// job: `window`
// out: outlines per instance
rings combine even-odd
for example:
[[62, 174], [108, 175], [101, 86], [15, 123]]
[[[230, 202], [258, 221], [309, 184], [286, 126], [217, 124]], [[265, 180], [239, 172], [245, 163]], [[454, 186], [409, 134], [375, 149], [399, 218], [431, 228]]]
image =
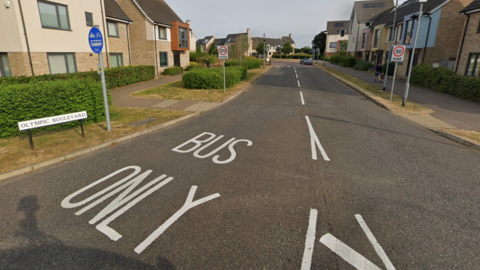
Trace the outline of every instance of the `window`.
[[378, 29], [379, 30], [375, 30], [374, 45], [373, 47], [376, 47], [374, 48], [378, 47], [379, 40], [380, 36], [380, 30]]
[[399, 41], [401, 40], [402, 32], [403, 28], [402, 26], [404, 25], [400, 25], [396, 27], [398, 28], [397, 29], [396, 32], [397, 36], [396, 40]]
[[329, 48], [337, 48], [337, 43], [335, 42], [330, 42], [329, 44]]
[[86, 25], [90, 27], [93, 27], [93, 14], [88, 12], [85, 12], [86, 21]]
[[38, 6], [40, 14], [41, 22], [43, 28], [47, 28], [65, 30], [70, 30], [69, 20], [67, 6], [55, 3], [38, 1]]
[[366, 26], [369, 27], [370, 25], [369, 21], [368, 23], [367, 21]]
[[163, 67], [167, 67], [168, 65], [168, 56], [167, 52], [160, 52], [160, 66]]
[[360, 58], [362, 57], [362, 52], [360, 51], [357, 52], [357, 57]]
[[366, 33], [363, 33], [362, 42], [361, 48], [364, 49], [366, 44], [366, 38], [367, 40], [366, 35]]
[[158, 32], [159, 39], [166, 40], [167, 38], [167, 31], [165, 27], [159, 27], [158, 30], [159, 34]]
[[119, 37], [118, 30], [118, 24], [115, 22], [113, 22], [107, 21], [108, 36], [111, 37]]
[[480, 35], [480, 20], [479, 23], [477, 33], [479, 33]]
[[73, 73], [77, 71], [76, 66], [75, 57], [73, 53], [48, 53], [47, 56], [49, 64], [50, 72], [50, 74], [69, 73]]
[[345, 33], [345, 30], [340, 30], [340, 37], [344, 37]]
[[411, 44], [412, 33], [413, 29], [413, 20], [410, 20], [406, 22], [406, 31], [405, 35], [404, 44]]
[[344, 23], [334, 23], [334, 27], [336, 28], [340, 27], [344, 27]]
[[179, 42], [180, 42], [179, 46], [182, 48], [188, 48], [188, 40], [187, 29], [182, 27], [179, 27]]
[[11, 77], [12, 75], [9, 63], [8, 56], [6, 53], [1, 53], [0, 56], [0, 73], [2, 77]]
[[389, 28], [387, 29], [386, 42], [392, 41], [392, 37], [393, 33], [392, 28]]
[[123, 65], [123, 54], [121, 53], [110, 53], [111, 68], [112, 67], [122, 67]]
[[469, 58], [467, 63], [466, 76], [470, 76], [479, 77], [480, 65], [480, 53], [470, 53]]

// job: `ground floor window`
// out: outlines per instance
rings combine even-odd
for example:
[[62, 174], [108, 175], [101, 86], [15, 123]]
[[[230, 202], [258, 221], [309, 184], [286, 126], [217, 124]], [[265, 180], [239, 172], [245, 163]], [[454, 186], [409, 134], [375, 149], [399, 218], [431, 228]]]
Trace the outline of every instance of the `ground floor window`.
[[75, 57], [74, 53], [47, 53], [48, 62], [49, 64], [50, 74], [69, 73], [73, 73], [77, 72]]
[[480, 65], [480, 53], [470, 53], [469, 58], [467, 63], [466, 76], [470, 76], [479, 77]]
[[11, 77], [12, 75], [8, 58], [8, 55], [5, 53], [0, 53], [0, 73], [2, 77]]
[[168, 65], [168, 53], [166, 52], [160, 52], [160, 66], [163, 67], [167, 67]]
[[121, 53], [110, 53], [110, 57], [111, 65], [112, 69], [114, 67], [122, 67], [123, 65], [123, 54]]
[[357, 57], [361, 58], [362, 56], [362, 52], [360, 51], [357, 52]]

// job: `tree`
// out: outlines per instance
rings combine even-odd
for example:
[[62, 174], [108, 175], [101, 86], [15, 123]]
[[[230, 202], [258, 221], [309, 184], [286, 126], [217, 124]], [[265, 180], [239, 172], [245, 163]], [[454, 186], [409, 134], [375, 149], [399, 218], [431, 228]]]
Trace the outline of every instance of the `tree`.
[[302, 48], [301, 51], [302, 52], [308, 54], [310, 54], [311, 56], [312, 52], [312, 48], [308, 47], [310, 46], [306, 46]]
[[293, 52], [293, 48], [290, 42], [286, 42], [282, 47], [281, 50], [283, 54], [287, 55]]
[[241, 61], [243, 57], [248, 50], [248, 45], [249, 47], [248, 41], [248, 37], [246, 36], [239, 36], [235, 41], [235, 43], [229, 46], [229, 54], [232, 58], [239, 59], [241, 65]]
[[312, 42], [313, 47], [317, 49], [318, 48], [320, 48], [322, 54], [326, 53], [325, 52], [326, 40], [326, 34], [323, 30], [322, 32], [315, 36], [313, 41]]
[[199, 53], [202, 51], [201, 48], [201, 46], [197, 46], [196, 48], [196, 52]]
[[263, 56], [265, 48], [263, 40], [262, 42], [260, 42], [256, 48], [256, 50], [258, 55], [262, 54]]
[[345, 55], [348, 47], [348, 41], [342, 41], [340, 44], [340, 53], [341, 55]]
[[213, 44], [212, 44], [209, 49], [209, 52], [207, 52], [211, 55], [218, 55], [218, 50], [217, 46], [216, 46]]

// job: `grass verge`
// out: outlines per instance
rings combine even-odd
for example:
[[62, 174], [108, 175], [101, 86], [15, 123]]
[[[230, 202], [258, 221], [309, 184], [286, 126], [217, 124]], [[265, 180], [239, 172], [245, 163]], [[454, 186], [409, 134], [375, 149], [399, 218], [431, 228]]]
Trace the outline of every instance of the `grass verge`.
[[185, 89], [182, 81], [178, 81], [171, 83], [162, 85], [149, 89], [133, 93], [131, 96], [141, 98], [150, 98], [159, 99], [180, 100], [199, 101], [208, 102], [222, 102], [226, 99], [244, 88], [262, 73], [272, 67], [268, 66], [264, 69], [256, 69], [248, 70], [246, 79], [234, 86], [227, 88], [225, 94], [223, 89], [211, 89], [207, 90], [199, 89]]
[[[106, 122], [97, 123], [84, 126], [85, 138], [82, 139], [80, 125], [78, 128], [63, 130], [37, 133], [33, 135], [33, 139], [35, 150], [30, 150], [28, 135], [24, 135], [8, 139], [0, 139], [0, 173], [3, 173], [61, 156], [122, 137], [150, 127], [164, 123], [189, 114], [188, 112], [143, 108], [110, 107], [111, 121], [112, 132], [106, 131]], [[143, 120], [151, 117], [153, 121], [140, 126], [133, 126], [128, 124], [138, 121]]]
[[476, 144], [480, 146], [480, 132], [478, 131], [469, 130], [453, 129], [440, 129], [443, 131], [457, 136], [472, 143]]

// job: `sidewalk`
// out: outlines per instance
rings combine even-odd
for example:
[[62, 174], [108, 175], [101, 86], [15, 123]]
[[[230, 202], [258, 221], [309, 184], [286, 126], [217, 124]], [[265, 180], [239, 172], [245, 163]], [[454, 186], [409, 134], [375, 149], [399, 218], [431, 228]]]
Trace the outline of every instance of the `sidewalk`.
[[[480, 104], [462, 99], [443, 93], [437, 92], [424, 88], [410, 85], [410, 87], [408, 99], [412, 101], [427, 107], [435, 111], [431, 115], [432, 120], [430, 124], [433, 124], [432, 128], [451, 128], [480, 131]], [[364, 71], [355, 70], [352, 68], [347, 68], [327, 63], [327, 66], [335, 69], [367, 82], [373, 84], [383, 87], [383, 83], [375, 83], [372, 75]], [[403, 96], [406, 81], [397, 79], [395, 83], [394, 93], [398, 95]], [[387, 91], [390, 91], [393, 79], [389, 76], [387, 83]], [[406, 116], [415, 122], [416, 115]], [[435, 118], [439, 120], [434, 122]]]
[[112, 102], [113, 106], [126, 107], [155, 108], [174, 110], [181, 110], [193, 112], [203, 112], [220, 105], [221, 103], [210, 102], [190, 101], [169, 100], [157, 99], [135, 98], [131, 96], [132, 93], [152, 88], [164, 84], [170, 83], [176, 81], [181, 80], [183, 74], [169, 77], [165, 77], [145, 82], [124, 87], [116, 90], [112, 90], [110, 93], [112, 97]]

